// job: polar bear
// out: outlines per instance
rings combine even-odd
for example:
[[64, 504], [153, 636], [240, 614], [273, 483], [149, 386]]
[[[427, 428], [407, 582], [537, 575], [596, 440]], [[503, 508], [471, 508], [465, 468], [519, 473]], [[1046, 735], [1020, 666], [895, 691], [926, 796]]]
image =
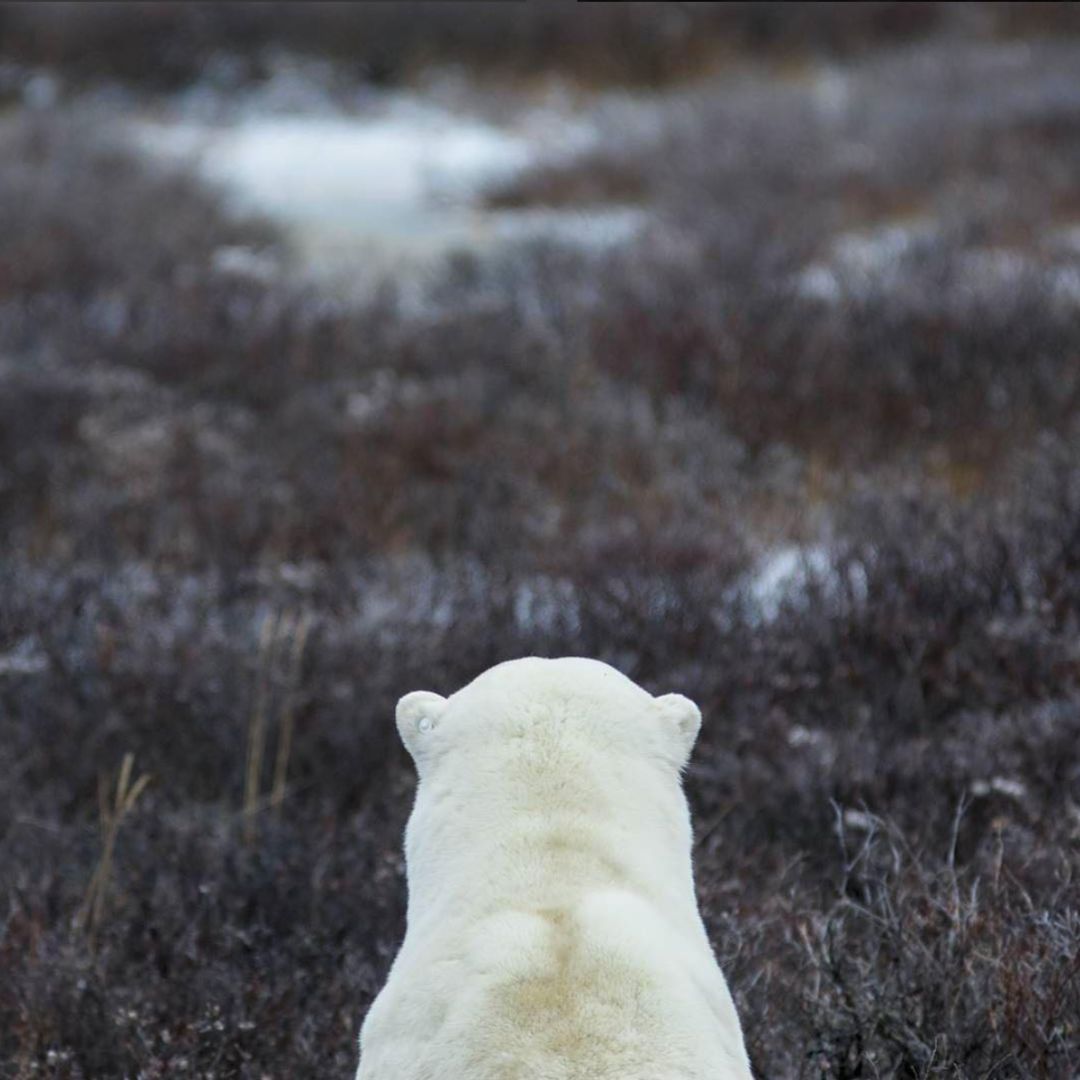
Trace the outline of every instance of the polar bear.
[[396, 723], [420, 777], [405, 840], [408, 887], [407, 931], [386, 983], [363, 1022], [357, 1080], [749, 1080], [751, 1074], [734, 1003], [713, 954], [696, 904], [691, 863], [691, 826], [680, 777], [700, 727], [698, 706], [677, 693], [655, 698], [610, 666], [583, 658], [527, 658], [496, 665], [447, 699], [431, 692], [410, 692], [397, 704]]

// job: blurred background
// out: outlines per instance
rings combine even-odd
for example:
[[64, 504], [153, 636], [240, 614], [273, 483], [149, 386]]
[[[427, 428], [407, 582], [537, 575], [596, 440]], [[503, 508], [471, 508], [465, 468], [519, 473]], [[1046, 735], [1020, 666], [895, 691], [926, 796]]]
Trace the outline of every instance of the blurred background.
[[496, 661], [528, 654], [598, 656], [655, 691], [688, 693], [707, 718], [688, 778], [701, 909], [738, 1003], [758, 1077], [1074, 1077], [1080, 1046], [1080, 8], [1066, 3], [167, 3], [0, 3], [0, 1072], [14, 1077], [351, 1076], [358, 1026], [403, 933], [402, 831], [415, 781], [391, 722], [396, 697], [420, 687], [448, 694]]

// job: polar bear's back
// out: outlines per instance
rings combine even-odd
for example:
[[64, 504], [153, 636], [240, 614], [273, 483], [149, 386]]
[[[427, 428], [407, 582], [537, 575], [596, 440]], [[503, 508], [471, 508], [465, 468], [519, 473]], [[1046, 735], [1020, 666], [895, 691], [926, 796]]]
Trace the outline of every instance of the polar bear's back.
[[364, 1058], [358, 1080], [716, 1080], [728, 1074], [739, 1077], [740, 1035], [731, 999], [706, 944], [673, 931], [638, 897], [614, 889], [587, 894], [571, 906], [493, 913], [470, 926], [443, 926], [421, 948], [402, 953], [369, 1024], [373, 1054]]
[[654, 697], [607, 665], [581, 658], [527, 659], [497, 665], [448, 699], [424, 690], [403, 696], [395, 714], [399, 733], [418, 767], [419, 785], [405, 840], [409, 895], [406, 936], [388, 979], [362, 1025], [359, 1080], [750, 1080], [736, 1012], [702, 926], [693, 885], [691, 827], [680, 778], [701, 722], [698, 707], [677, 693]]

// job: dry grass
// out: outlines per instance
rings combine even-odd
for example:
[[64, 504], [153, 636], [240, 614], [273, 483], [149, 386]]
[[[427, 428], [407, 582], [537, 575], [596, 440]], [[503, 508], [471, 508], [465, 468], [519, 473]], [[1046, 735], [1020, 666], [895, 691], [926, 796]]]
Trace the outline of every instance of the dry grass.
[[[256, 681], [248, 729], [243, 806], [244, 834], [246, 843], [253, 844], [257, 837], [257, 816], [268, 807], [279, 816], [285, 799], [289, 764], [294, 736], [296, 702], [305, 648], [312, 624], [311, 613], [294, 614], [286, 611], [278, 615], [265, 615], [260, 629]], [[277, 740], [271, 788], [267, 796], [262, 794], [263, 766], [272, 705], [280, 700], [276, 728]], [[275, 686], [274, 670], [284, 662], [285, 668], [283, 679]]]
[[133, 810], [140, 796], [153, 778], [145, 773], [132, 783], [134, 755], [128, 752], [124, 757], [117, 777], [115, 795], [111, 800], [105, 775], [99, 776], [99, 814], [102, 837], [102, 851], [77, 919], [77, 924], [87, 931], [92, 947], [96, 937], [104, 925], [113, 870], [113, 861], [117, 837], [124, 820]]
[[295, 723], [296, 701], [299, 686], [304, 653], [314, 619], [309, 611], [302, 614], [294, 616], [294, 621], [283, 634], [283, 638], [291, 643], [285, 687], [285, 695], [279, 719], [277, 751], [276, 755], [272, 788], [270, 798], [270, 807], [280, 816], [285, 798], [289, 763], [291, 755]]
[[259, 635], [257, 676], [252, 710], [248, 727], [243, 808], [245, 841], [250, 845], [256, 840], [256, 816], [260, 810], [260, 790], [268, 720], [267, 716], [271, 691], [271, 674], [276, 646], [279, 638], [277, 616], [266, 615], [263, 620]]

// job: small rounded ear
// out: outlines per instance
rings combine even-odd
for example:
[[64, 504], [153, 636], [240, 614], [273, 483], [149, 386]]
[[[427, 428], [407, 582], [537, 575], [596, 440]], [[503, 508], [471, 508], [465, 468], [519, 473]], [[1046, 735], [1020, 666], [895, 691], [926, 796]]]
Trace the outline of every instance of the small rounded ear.
[[407, 694], [400, 699], [396, 708], [396, 723], [402, 741], [416, 763], [424, 756], [428, 739], [437, 726], [447, 703], [447, 699], [435, 693], [426, 691], [416, 691]]
[[664, 723], [668, 725], [675, 763], [681, 768], [687, 763], [701, 726], [701, 711], [695, 703], [683, 695], [676, 693], [670, 693], [655, 699], [655, 703]]

